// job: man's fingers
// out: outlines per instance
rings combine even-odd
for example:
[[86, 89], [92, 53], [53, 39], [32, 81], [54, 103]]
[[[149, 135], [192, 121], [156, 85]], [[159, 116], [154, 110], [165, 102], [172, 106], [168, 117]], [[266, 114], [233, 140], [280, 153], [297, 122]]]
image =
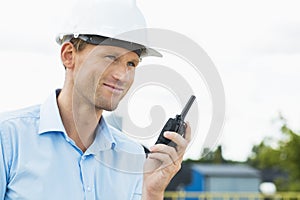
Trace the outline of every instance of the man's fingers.
[[188, 144], [191, 140], [191, 128], [189, 122], [186, 122], [186, 129], [185, 134], [185, 138], [188, 142]]
[[[186, 149], [191, 138], [191, 131], [189, 123], [187, 123], [186, 126], [185, 138], [175, 132], [170, 132], [166, 131], [164, 134], [165, 137], [169, 139], [177, 145], [176, 148], [163, 144], [157, 144], [151, 147], [150, 148], [151, 153], [148, 154], [148, 163], [154, 164], [148, 169], [156, 169], [169, 168], [173, 172], [171, 173], [178, 171], [180, 168], [184, 153]], [[160, 162], [160, 165], [159, 163], [156, 162]]]
[[189, 124], [187, 123], [186, 131], [184, 139], [182, 136], [175, 132], [170, 132], [166, 131], [163, 136], [171, 140], [175, 143], [177, 144], [176, 148], [179, 155], [182, 157], [187, 147], [191, 137], [191, 130]]
[[172, 147], [167, 145], [161, 144], [157, 144], [157, 145], [150, 147], [151, 153], [160, 153], [169, 154], [167, 155], [171, 158], [171, 162], [172, 160], [173, 164], [176, 164], [179, 159], [181, 163], [181, 156], [180, 158], [176, 150]]
[[178, 159], [176, 160], [178, 161], [174, 162], [170, 155], [165, 153], [156, 152], [154, 153], [150, 153], [148, 157], [148, 159], [153, 159], [158, 160], [162, 163], [161, 164], [158, 169], [159, 170], [164, 168], [168, 168], [177, 172], [180, 169], [181, 165], [181, 161], [180, 159], [180, 163]]

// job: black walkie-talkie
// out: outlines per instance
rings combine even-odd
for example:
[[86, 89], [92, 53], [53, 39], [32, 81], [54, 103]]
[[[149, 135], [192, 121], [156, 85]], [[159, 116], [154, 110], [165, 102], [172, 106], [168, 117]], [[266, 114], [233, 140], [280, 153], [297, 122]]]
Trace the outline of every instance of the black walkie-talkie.
[[176, 117], [174, 118], [169, 118], [167, 122], [164, 126], [155, 144], [165, 144], [174, 147], [176, 147], [176, 144], [170, 140], [164, 137], [163, 135], [165, 131], [169, 131], [176, 132], [182, 136], [184, 137], [185, 132], [186, 128], [186, 124], [184, 121], [184, 119], [189, 110], [193, 103], [196, 97], [193, 94], [183, 109], [180, 115], [176, 115]]

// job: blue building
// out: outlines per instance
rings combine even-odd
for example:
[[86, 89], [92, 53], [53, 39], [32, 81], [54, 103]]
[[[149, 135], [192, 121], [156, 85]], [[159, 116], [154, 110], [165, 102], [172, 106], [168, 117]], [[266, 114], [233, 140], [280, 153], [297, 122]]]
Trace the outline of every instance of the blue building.
[[191, 167], [191, 182], [183, 187], [182, 190], [186, 191], [195, 192], [259, 192], [259, 186], [261, 182], [260, 173], [259, 171], [247, 165], [233, 164], [193, 164]]

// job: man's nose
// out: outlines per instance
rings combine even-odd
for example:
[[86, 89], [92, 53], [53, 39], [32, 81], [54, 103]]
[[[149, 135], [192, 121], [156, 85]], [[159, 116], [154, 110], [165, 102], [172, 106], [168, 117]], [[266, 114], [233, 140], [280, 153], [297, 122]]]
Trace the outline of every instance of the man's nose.
[[127, 80], [129, 77], [129, 72], [128, 68], [127, 63], [123, 62], [117, 62], [119, 63], [115, 63], [113, 67], [113, 74], [112, 74], [115, 79], [120, 80]]

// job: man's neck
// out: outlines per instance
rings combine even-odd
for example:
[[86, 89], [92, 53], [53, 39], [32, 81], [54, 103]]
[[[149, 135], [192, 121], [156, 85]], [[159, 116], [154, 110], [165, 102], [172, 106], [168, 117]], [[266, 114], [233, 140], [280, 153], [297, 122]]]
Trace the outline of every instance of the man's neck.
[[57, 99], [59, 109], [63, 124], [68, 135], [84, 153], [88, 147], [93, 143], [95, 136], [95, 131], [96, 129], [102, 114], [102, 110], [95, 110], [95, 107], [89, 105], [84, 103], [85, 102], [80, 102], [76, 99], [74, 94], [69, 94], [63, 90], [62, 90]]

